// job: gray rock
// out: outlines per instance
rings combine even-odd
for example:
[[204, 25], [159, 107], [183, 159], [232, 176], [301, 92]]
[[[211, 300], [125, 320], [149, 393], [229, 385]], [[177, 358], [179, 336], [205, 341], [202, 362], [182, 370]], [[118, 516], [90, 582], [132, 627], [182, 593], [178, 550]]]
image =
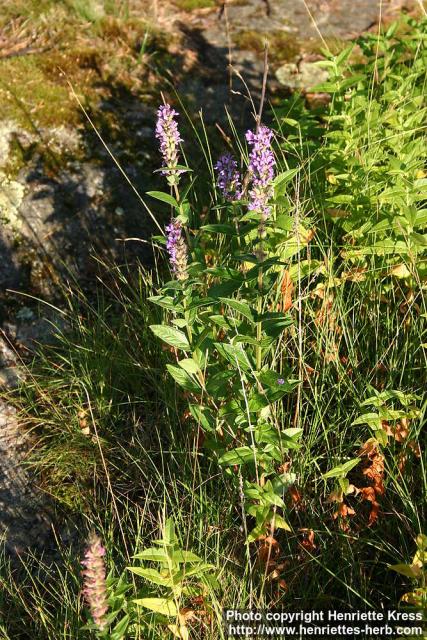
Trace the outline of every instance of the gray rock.
[[20, 368], [16, 366], [3, 367], [5, 368], [0, 369], [0, 390], [9, 390], [17, 388], [22, 380], [25, 378]]
[[301, 91], [309, 91], [317, 85], [324, 82], [328, 79], [328, 72], [320, 67], [314, 62], [307, 62], [303, 61], [298, 64], [294, 63], [286, 63], [277, 69], [275, 76], [281, 85], [289, 89]]
[[0, 331], [0, 368], [7, 367], [16, 364], [17, 358], [17, 353], [12, 349], [12, 344], [5, 333], [2, 335]]
[[12, 406], [0, 401], [0, 537], [6, 536], [6, 549], [13, 554], [19, 554], [30, 548], [44, 548], [50, 531], [50, 520], [44, 495], [32, 486], [29, 475], [24, 466], [25, 456], [28, 443], [19, 424], [17, 412]]

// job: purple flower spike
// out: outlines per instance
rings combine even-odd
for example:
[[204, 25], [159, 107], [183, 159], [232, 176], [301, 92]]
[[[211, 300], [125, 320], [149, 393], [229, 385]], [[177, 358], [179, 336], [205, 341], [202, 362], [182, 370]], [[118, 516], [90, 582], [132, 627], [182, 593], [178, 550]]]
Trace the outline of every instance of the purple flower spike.
[[233, 156], [229, 153], [225, 153], [219, 158], [215, 166], [217, 173], [217, 185], [225, 199], [229, 201], [241, 199], [241, 180], [240, 175], [237, 169], [237, 163]]
[[177, 176], [180, 172], [174, 169], [178, 163], [179, 143], [183, 141], [180, 135], [177, 122], [174, 118], [179, 114], [168, 104], [160, 106], [157, 112], [156, 137], [160, 143], [160, 151], [162, 155], [165, 169], [162, 172], [163, 175], [170, 176]]
[[263, 222], [267, 219], [271, 212], [271, 208], [268, 203], [273, 194], [273, 189], [274, 169], [276, 162], [271, 147], [271, 141], [274, 133], [267, 127], [262, 124], [256, 132], [248, 131], [246, 134], [246, 138], [252, 149], [249, 156], [249, 171], [252, 177], [252, 184], [249, 193], [249, 210], [260, 212]]
[[280, 377], [277, 381], [277, 384], [281, 385], [285, 384], [285, 380], [281, 378]]
[[84, 579], [84, 586], [83, 593], [90, 610], [94, 622], [101, 631], [105, 629], [106, 625], [105, 617], [108, 610], [105, 563], [104, 558], [106, 551], [102, 544], [101, 540], [96, 534], [92, 534], [89, 541], [82, 564], [85, 568], [82, 572]]
[[187, 269], [188, 259], [187, 247], [184, 239], [182, 236], [182, 226], [178, 219], [173, 219], [167, 227], [166, 225], [167, 241], [166, 247], [169, 254], [172, 271], [176, 276], [178, 280], [186, 280], [188, 277]]

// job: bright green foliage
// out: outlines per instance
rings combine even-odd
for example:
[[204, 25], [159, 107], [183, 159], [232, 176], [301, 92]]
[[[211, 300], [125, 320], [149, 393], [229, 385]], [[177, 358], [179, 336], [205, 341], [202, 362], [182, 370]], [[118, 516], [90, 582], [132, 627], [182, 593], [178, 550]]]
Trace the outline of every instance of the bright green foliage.
[[396, 36], [397, 22], [383, 35], [366, 35], [358, 41], [364, 58], [363, 63], [347, 66], [347, 60], [352, 50], [351, 46], [335, 58], [322, 63], [330, 70], [330, 81], [318, 89], [332, 93], [332, 110], [325, 118], [327, 126], [322, 152], [328, 186], [325, 193], [327, 208], [326, 212], [345, 233], [345, 239], [351, 246], [344, 248], [343, 257], [351, 262], [364, 264], [363, 257], [371, 255], [386, 256], [390, 266], [397, 265], [402, 258], [410, 274], [414, 276], [416, 268], [422, 275], [427, 270], [423, 259], [427, 245], [427, 237], [424, 233], [427, 225], [427, 175], [425, 171], [425, 154], [427, 139], [425, 126], [426, 118], [427, 20], [418, 24], [409, 21], [413, 31]]
[[135, 605], [146, 608], [154, 613], [155, 622], [165, 625], [172, 632], [174, 636], [186, 640], [190, 637], [186, 623], [185, 612], [182, 612], [186, 600], [202, 596], [206, 593], [207, 588], [214, 589], [217, 585], [213, 565], [205, 562], [195, 554], [180, 547], [175, 531], [173, 519], [168, 519], [164, 525], [162, 539], [156, 541], [157, 546], [148, 548], [134, 556], [136, 559], [160, 564], [159, 570], [137, 566], [128, 567], [129, 571], [155, 585], [162, 587], [164, 593], [162, 597], [139, 597], [133, 601]]
[[411, 592], [406, 593], [402, 596], [401, 601], [405, 606], [412, 608], [416, 611], [422, 612], [424, 622], [427, 611], [427, 535], [420, 533], [415, 539], [417, 550], [410, 564], [406, 564], [402, 563], [388, 566], [390, 569], [412, 580], [415, 587]]
[[[292, 152], [297, 139], [301, 134], [311, 171], [309, 175], [315, 203], [334, 226], [337, 240], [342, 247], [341, 256], [348, 267], [368, 268], [370, 256], [386, 257], [378, 263], [392, 274], [410, 281], [426, 275], [427, 219], [427, 175], [425, 169], [425, 150], [427, 145], [426, 118], [427, 20], [417, 22], [408, 18], [403, 24], [394, 23], [383, 35], [367, 34], [357, 40], [363, 59], [355, 63], [348, 63], [355, 46], [350, 46], [336, 57], [324, 52], [327, 59], [316, 64], [329, 70], [329, 80], [314, 89], [331, 95], [330, 107], [321, 116], [321, 127], [315, 117], [300, 106], [283, 120], [283, 130], [291, 132], [284, 148]], [[278, 109], [278, 115], [287, 113]]]

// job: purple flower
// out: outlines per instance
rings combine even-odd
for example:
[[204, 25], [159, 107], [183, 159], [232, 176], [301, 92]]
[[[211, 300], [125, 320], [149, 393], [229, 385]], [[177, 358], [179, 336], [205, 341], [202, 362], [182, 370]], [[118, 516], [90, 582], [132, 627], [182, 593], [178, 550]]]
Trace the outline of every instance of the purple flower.
[[280, 377], [277, 381], [277, 384], [281, 385], [285, 384], [285, 380], [281, 378]]
[[160, 106], [157, 112], [156, 137], [160, 143], [160, 151], [163, 157], [165, 170], [162, 171], [162, 174], [168, 176], [174, 176], [178, 175], [179, 171], [173, 169], [178, 163], [179, 143], [182, 142], [178, 128], [178, 124], [174, 118], [179, 114], [168, 104]]
[[89, 544], [86, 550], [82, 564], [85, 568], [82, 572], [84, 579], [84, 586], [83, 593], [90, 610], [94, 622], [101, 631], [106, 627], [105, 616], [108, 610], [106, 582], [106, 575], [104, 559], [106, 551], [102, 544], [101, 539], [94, 532], [89, 539]]
[[184, 239], [182, 235], [182, 226], [178, 219], [173, 219], [167, 227], [166, 225], [167, 241], [166, 247], [169, 254], [171, 267], [178, 280], [186, 280], [188, 277], [187, 268], [188, 260], [187, 247]]
[[276, 163], [271, 147], [271, 141], [274, 133], [267, 127], [262, 124], [256, 132], [248, 131], [246, 134], [246, 138], [252, 149], [249, 156], [249, 169], [252, 179], [251, 189], [249, 191], [249, 210], [260, 212], [263, 222], [267, 219], [271, 212], [271, 208], [268, 203], [273, 194], [273, 190], [274, 168]]
[[230, 201], [242, 198], [241, 197], [241, 182], [240, 175], [237, 169], [237, 163], [233, 156], [229, 153], [224, 153], [218, 160], [215, 166], [217, 173], [217, 185], [225, 199]]

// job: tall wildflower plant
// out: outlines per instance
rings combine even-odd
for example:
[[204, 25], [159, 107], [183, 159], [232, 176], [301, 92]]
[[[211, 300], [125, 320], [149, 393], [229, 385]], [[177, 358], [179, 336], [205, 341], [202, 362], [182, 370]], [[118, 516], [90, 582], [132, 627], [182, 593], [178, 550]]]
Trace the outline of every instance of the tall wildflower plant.
[[[170, 203], [175, 210], [175, 216], [167, 227], [167, 246], [173, 279], [164, 285], [150, 301], [166, 309], [164, 324], [150, 327], [156, 336], [175, 349], [176, 357], [167, 366], [170, 375], [186, 393], [195, 428], [203, 434], [203, 445], [225, 470], [239, 480], [239, 494], [244, 496], [246, 512], [254, 518], [255, 526], [248, 534], [249, 542], [277, 528], [288, 529], [283, 493], [295, 478], [283, 466], [288, 451], [298, 447], [302, 430], [298, 428], [281, 429], [276, 419], [277, 404], [299, 384], [275, 359], [276, 343], [293, 321], [288, 312], [276, 311], [285, 263], [281, 258], [288, 241], [295, 247], [292, 225], [284, 224], [278, 196], [295, 173], [275, 174], [276, 161], [272, 146], [274, 133], [263, 124], [245, 134], [251, 152], [244, 182], [238, 171], [238, 160], [229, 154], [221, 156], [215, 166], [220, 205], [212, 208], [209, 223], [187, 231], [185, 243], [183, 234], [185, 219], [181, 213], [192, 209], [190, 200], [159, 193], [155, 197]], [[162, 138], [164, 149], [174, 148], [174, 142]], [[156, 129], [166, 135], [164, 125], [159, 122]], [[181, 139], [173, 127], [172, 140]], [[196, 211], [191, 215], [197, 226]], [[163, 122], [164, 108], [159, 114]]]
[[160, 106], [157, 113], [156, 136], [160, 144], [160, 150], [163, 160], [164, 166], [161, 172], [167, 179], [168, 184], [174, 189], [176, 198], [169, 196], [166, 200], [176, 206], [178, 216], [172, 218], [165, 230], [167, 239], [166, 246], [168, 252], [171, 271], [178, 281], [183, 281], [187, 279], [188, 249], [183, 235], [182, 214], [182, 207], [178, 207], [179, 197], [179, 192], [178, 188], [180, 177], [184, 170], [178, 165], [179, 145], [183, 140], [180, 135], [176, 118], [179, 114], [168, 104]]

